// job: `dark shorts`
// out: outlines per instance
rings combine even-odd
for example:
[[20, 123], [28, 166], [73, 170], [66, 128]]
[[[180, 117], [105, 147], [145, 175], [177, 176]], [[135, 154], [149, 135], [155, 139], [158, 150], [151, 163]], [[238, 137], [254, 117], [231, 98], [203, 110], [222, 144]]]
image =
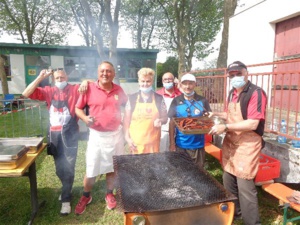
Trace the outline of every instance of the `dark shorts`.
[[205, 152], [204, 148], [192, 149], [185, 149], [178, 147], [176, 147], [176, 151], [183, 152], [187, 154], [192, 158], [193, 162], [199, 166], [199, 167], [204, 168], [205, 158]]

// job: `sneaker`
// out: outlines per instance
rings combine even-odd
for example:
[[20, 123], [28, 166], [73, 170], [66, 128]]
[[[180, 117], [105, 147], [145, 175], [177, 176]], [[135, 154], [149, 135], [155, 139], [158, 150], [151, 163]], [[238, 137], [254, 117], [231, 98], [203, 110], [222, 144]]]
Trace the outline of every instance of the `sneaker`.
[[105, 200], [107, 204], [107, 208], [110, 210], [111, 210], [115, 208], [117, 204], [116, 200], [113, 194], [111, 193], [110, 193], [106, 195]]
[[92, 196], [87, 197], [83, 196], [82, 196], [79, 201], [75, 208], [75, 214], [79, 215], [83, 213], [85, 210], [87, 205], [91, 203], [92, 199]]
[[62, 205], [60, 213], [62, 215], [67, 215], [71, 213], [71, 207], [70, 202], [63, 202]]

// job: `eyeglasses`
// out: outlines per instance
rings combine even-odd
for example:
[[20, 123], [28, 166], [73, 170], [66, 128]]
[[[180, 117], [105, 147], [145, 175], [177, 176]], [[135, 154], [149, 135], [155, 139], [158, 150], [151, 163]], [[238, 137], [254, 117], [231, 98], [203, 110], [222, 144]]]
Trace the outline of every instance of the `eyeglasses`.
[[230, 79], [236, 76], [243, 76], [243, 74], [242, 73], [239, 73], [235, 74], [229, 74], [228, 76]]
[[172, 78], [164, 78], [163, 81], [174, 81], [174, 79]]

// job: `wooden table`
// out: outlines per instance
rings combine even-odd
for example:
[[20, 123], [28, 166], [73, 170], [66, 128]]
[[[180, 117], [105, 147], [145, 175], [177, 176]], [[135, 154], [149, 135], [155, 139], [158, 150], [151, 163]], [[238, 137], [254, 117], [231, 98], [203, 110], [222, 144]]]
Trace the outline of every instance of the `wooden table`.
[[35, 217], [38, 211], [40, 205], [44, 204], [44, 202], [43, 202], [39, 205], [38, 201], [37, 192], [36, 166], [35, 161], [36, 159], [42, 152], [46, 147], [46, 144], [43, 143], [41, 147], [34, 153], [27, 153], [27, 157], [25, 161], [15, 169], [5, 169], [0, 170], [0, 177], [4, 178], [7, 177], [17, 177], [28, 176], [29, 178], [30, 185], [31, 199], [31, 203], [32, 211], [31, 218], [28, 224], [32, 224]]

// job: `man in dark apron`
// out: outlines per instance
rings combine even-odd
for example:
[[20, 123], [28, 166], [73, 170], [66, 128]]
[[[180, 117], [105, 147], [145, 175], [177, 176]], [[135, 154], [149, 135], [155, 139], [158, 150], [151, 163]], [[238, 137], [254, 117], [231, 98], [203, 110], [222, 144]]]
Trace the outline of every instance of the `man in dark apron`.
[[[49, 70], [42, 70], [39, 75], [23, 92], [23, 96], [28, 97], [35, 100], [46, 101], [49, 112], [49, 117], [50, 121], [48, 133], [48, 148], [47, 150], [49, 155], [53, 155], [56, 169], [56, 173], [62, 184], [62, 191], [59, 199], [62, 203], [61, 211], [59, 212], [63, 215], [68, 215], [71, 211], [71, 193], [74, 180], [76, 156], [77, 158], [78, 140], [79, 129], [77, 123], [78, 119], [75, 113], [75, 104], [79, 96], [79, 85], [71, 85], [67, 83], [68, 78], [67, 75], [63, 69], [58, 69], [53, 72]], [[52, 73], [56, 85], [52, 87], [51, 86], [39, 87], [39, 85], [43, 80], [48, 79]]]
[[264, 132], [265, 114], [267, 101], [265, 92], [259, 87], [251, 83], [248, 79], [247, 67], [241, 61], [236, 61], [228, 66], [227, 71], [232, 88], [228, 96], [226, 112], [220, 113], [210, 113], [210, 116], [214, 115], [222, 117], [226, 120], [226, 124], [215, 125], [210, 132], [212, 134], [219, 134], [226, 132], [222, 147], [222, 166], [224, 170], [223, 177], [223, 183], [226, 189], [237, 196], [238, 200], [235, 203], [235, 218], [242, 218], [246, 225], [256, 225], [261, 224], [259, 216], [257, 192], [254, 180], [258, 170], [259, 164], [259, 158], [260, 152], [263, 147], [263, 141], [262, 136]]

